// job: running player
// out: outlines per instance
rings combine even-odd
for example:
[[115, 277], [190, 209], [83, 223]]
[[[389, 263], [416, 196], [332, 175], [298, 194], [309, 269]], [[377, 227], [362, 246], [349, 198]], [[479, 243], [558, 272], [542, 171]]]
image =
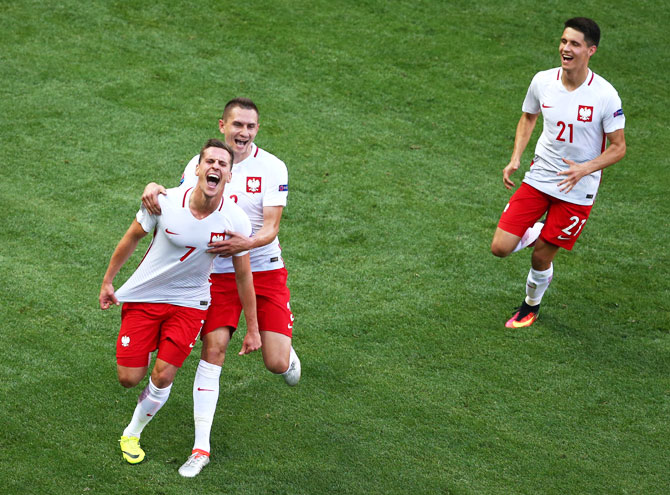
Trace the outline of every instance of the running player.
[[[530, 269], [526, 283], [526, 298], [505, 326], [511, 328], [528, 327], [536, 321], [542, 298], [553, 277], [553, 260], [560, 247], [570, 251], [581, 233], [588, 218], [601, 180], [601, 170], [623, 159], [626, 151], [624, 132], [625, 120], [619, 96], [610, 83], [589, 69], [590, 58], [595, 54], [600, 40], [600, 29], [592, 19], [580, 17], [566, 20], [559, 45], [560, 67], [537, 73], [531, 83], [522, 107], [522, 115], [517, 126], [513, 152], [509, 163], [503, 170], [503, 184], [510, 190], [516, 185], [509, 177], [519, 168], [521, 157], [529, 141], [538, 118], [542, 114], [543, 130], [535, 149], [535, 156], [521, 186], [513, 195], [502, 213], [490, 248], [495, 256], [504, 257], [529, 245], [534, 245]], [[544, 222], [537, 222], [546, 214]]]

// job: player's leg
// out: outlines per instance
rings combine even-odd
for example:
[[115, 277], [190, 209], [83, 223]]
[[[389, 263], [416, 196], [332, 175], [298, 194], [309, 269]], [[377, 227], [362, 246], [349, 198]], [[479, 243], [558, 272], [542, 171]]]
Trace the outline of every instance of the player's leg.
[[559, 247], [547, 242], [540, 238], [536, 242], [532, 257], [532, 265], [527, 276], [526, 285], [526, 296], [522, 304], [516, 314], [507, 322], [506, 326], [512, 328], [517, 328], [526, 327], [532, 325], [538, 317], [541, 301], [553, 278], [553, 260], [558, 251]]
[[491, 253], [498, 257], [505, 257], [512, 253], [516, 247], [520, 244], [522, 237], [520, 236], [509, 233], [497, 226], [491, 245]]
[[297, 384], [301, 375], [301, 363], [292, 345], [294, 317], [290, 305], [290, 292], [287, 286], [287, 272], [285, 268], [274, 270], [254, 273], [254, 285], [256, 293], [258, 320], [262, 343], [261, 350], [266, 368], [276, 374], [281, 374], [288, 385], [293, 386]]
[[144, 453], [138, 444], [142, 431], [167, 401], [177, 372], [189, 354], [197, 338], [206, 315], [206, 311], [190, 308], [163, 304], [155, 305], [155, 313], [164, 315], [160, 326], [157, 358], [148, 383], [140, 396], [131, 420], [122, 435], [120, 442], [124, 458], [131, 463], [140, 462], [144, 457]]
[[581, 233], [590, 213], [592, 205], [577, 205], [556, 199], [552, 199], [545, 226], [542, 231], [541, 236], [537, 241], [534, 248], [531, 261], [531, 268], [528, 274], [526, 284], [526, 297], [519, 310], [507, 323], [507, 327], [517, 327], [530, 326], [537, 318], [541, 301], [553, 278], [553, 260], [559, 248], [571, 250]]
[[203, 346], [193, 385], [194, 442], [191, 454], [179, 469], [179, 475], [186, 477], [196, 477], [210, 461], [210, 442], [211, 430], [216, 410], [220, 388], [220, 377], [226, 353], [234, 328], [228, 327], [220, 327], [203, 334], [202, 339]]
[[547, 210], [549, 203], [548, 197], [534, 188], [522, 182], [521, 186], [513, 195], [501, 215], [491, 245], [491, 253], [498, 257], [505, 257], [512, 253], [534, 244], [543, 228], [543, 223], [538, 221]]
[[[124, 303], [122, 310], [122, 322], [117, 341], [116, 355], [117, 359], [117, 371], [119, 382], [126, 388], [134, 387], [146, 376], [152, 352], [157, 347], [159, 330], [163, 317], [164, 305], [136, 303]], [[126, 428], [119, 440], [123, 458], [129, 463], [134, 464], [141, 462], [146, 455], [139, 445], [141, 428], [135, 423], [131, 428]], [[145, 394], [146, 390], [140, 396], [140, 400]], [[134, 413], [134, 417], [139, 414], [141, 413]]]
[[261, 350], [266, 368], [273, 373], [282, 375], [288, 385], [293, 386], [297, 384], [300, 378], [301, 372], [301, 363], [295, 351], [292, 346], [292, 341], [291, 337], [272, 331], [266, 331], [260, 330], [262, 345]]
[[221, 372], [230, 340], [239, 320], [242, 309], [235, 282], [234, 274], [212, 274], [211, 294], [212, 299], [202, 331], [202, 350], [193, 385], [193, 407], [195, 434], [194, 442], [191, 454], [179, 470], [180, 475], [187, 477], [194, 477], [208, 464], [211, 450], [210, 441], [211, 431], [219, 397]]
[[124, 366], [117, 364], [117, 375], [120, 383], [123, 387], [127, 388], [131, 388], [139, 384], [146, 375], [148, 370], [148, 366], [136, 367], [132, 367]]
[[144, 459], [145, 455], [139, 444], [142, 431], [166, 402], [170, 394], [172, 384], [178, 368], [175, 366], [160, 359], [157, 359], [148, 384], [140, 395], [131, 420], [122, 433], [120, 444], [123, 456], [126, 461], [132, 464], [140, 462]]

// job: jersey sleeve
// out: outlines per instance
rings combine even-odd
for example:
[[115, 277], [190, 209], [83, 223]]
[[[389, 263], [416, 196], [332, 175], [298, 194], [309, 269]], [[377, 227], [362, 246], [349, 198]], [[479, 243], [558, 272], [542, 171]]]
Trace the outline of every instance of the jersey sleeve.
[[533, 77], [533, 78], [527, 92], [526, 96], [522, 105], [522, 111], [526, 113], [533, 114], [537, 114], [541, 111], [540, 104], [539, 88], [539, 84], [540, 72]]
[[199, 159], [199, 155], [196, 155], [189, 161], [185, 168], [180, 181], [180, 186], [189, 187], [194, 187], [197, 183], [197, 177], [195, 173], [196, 169]]
[[[157, 221], [157, 217], [151, 214], [147, 211], [143, 205], [142, 205], [136, 215], [136, 219], [146, 233], [153, 231], [156, 225]], [[162, 195], [159, 195], [159, 205], [162, 201]]]
[[288, 188], [288, 174], [286, 166], [281, 160], [277, 159], [272, 165], [273, 165], [268, 175], [268, 183], [266, 187], [266, 191], [263, 198], [263, 206], [286, 206], [287, 202]]
[[609, 97], [606, 102], [602, 125], [604, 133], [608, 134], [625, 127], [625, 117], [623, 112], [621, 100], [617, 92], [613, 89], [613, 93]]

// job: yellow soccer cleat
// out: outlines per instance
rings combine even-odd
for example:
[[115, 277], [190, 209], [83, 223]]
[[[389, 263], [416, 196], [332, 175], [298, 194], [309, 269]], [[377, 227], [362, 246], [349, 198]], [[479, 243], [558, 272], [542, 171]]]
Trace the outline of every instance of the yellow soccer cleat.
[[138, 437], [132, 437], [122, 436], [119, 441], [122, 452], [123, 457], [127, 462], [131, 464], [135, 464], [139, 463], [143, 461], [145, 457], [145, 453], [140, 446]]

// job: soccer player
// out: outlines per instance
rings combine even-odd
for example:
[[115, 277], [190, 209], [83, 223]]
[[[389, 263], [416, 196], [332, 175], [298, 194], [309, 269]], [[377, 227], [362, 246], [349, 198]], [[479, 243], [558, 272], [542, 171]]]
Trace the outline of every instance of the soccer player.
[[[255, 145], [254, 140], [259, 129], [259, 111], [253, 101], [245, 98], [235, 98], [227, 103], [219, 123], [219, 131], [224, 134], [226, 143], [235, 151], [235, 171], [226, 192], [249, 216], [253, 229], [252, 237], [231, 231], [225, 242], [213, 243], [211, 251], [224, 256], [215, 259], [211, 286], [212, 300], [202, 332], [203, 347], [193, 386], [195, 439], [191, 455], [179, 471], [182, 476], [194, 477], [209, 463], [210, 447], [210, 434], [219, 394], [219, 380], [228, 344], [237, 326], [241, 311], [229, 256], [237, 252], [249, 250], [258, 310], [258, 320], [262, 343], [261, 350], [266, 368], [276, 374], [282, 374], [287, 384], [296, 386], [301, 376], [301, 364], [292, 346], [292, 332], [294, 317], [290, 308], [290, 293], [286, 284], [287, 276], [277, 235], [288, 192], [288, 174], [285, 164], [273, 155]], [[155, 199], [165, 188], [152, 182], [145, 189], [142, 200], [149, 211], [159, 211]], [[183, 187], [194, 182], [194, 158], [185, 168], [182, 179]]]
[[[513, 151], [510, 162], [503, 170], [503, 183], [508, 190], [516, 186], [510, 177], [519, 168], [521, 156], [529, 141], [538, 118], [542, 114], [543, 130], [535, 149], [535, 155], [519, 189], [514, 193], [502, 213], [490, 248], [495, 256], [504, 257], [534, 243], [530, 270], [526, 283], [526, 297], [518, 310], [505, 324], [510, 328], [528, 327], [536, 321], [542, 298], [553, 277], [553, 260], [559, 248], [571, 250], [582, 231], [591, 211], [601, 179], [602, 170], [622, 159], [626, 151], [624, 132], [625, 120], [618, 92], [607, 81], [589, 69], [590, 58], [595, 54], [600, 40], [600, 30], [595, 21], [580, 17], [566, 20], [559, 45], [560, 67], [537, 73], [532, 80], [522, 107], [522, 114], [517, 126]], [[537, 221], [546, 214], [544, 222]]]
[[[161, 215], [150, 214], [143, 206], [115, 249], [104, 277], [99, 298], [100, 307], [104, 310], [123, 301], [121, 326], [117, 340], [117, 372], [120, 383], [127, 388], [134, 387], [146, 376], [153, 350], [159, 351], [147, 386], [140, 395], [131, 421], [119, 439], [123, 458], [132, 465], [141, 462], [146, 455], [138, 443], [143, 429], [168, 399], [176, 373], [190, 353], [204, 322], [210, 301], [209, 276], [215, 255], [208, 252], [208, 244], [215, 239], [223, 238], [225, 231], [233, 230], [251, 235], [250, 220], [234, 202], [223, 198], [224, 187], [230, 180], [234, 157], [232, 149], [218, 139], [211, 139], [202, 148], [194, 173], [196, 179], [193, 187], [169, 189], [160, 199]], [[256, 316], [256, 304], [248, 252], [239, 252], [231, 261], [246, 319], [247, 331], [240, 354], [247, 354], [260, 348], [261, 342]], [[138, 268], [116, 293], [113, 286], [114, 278], [136, 248], [140, 240], [153, 230], [153, 240]]]

